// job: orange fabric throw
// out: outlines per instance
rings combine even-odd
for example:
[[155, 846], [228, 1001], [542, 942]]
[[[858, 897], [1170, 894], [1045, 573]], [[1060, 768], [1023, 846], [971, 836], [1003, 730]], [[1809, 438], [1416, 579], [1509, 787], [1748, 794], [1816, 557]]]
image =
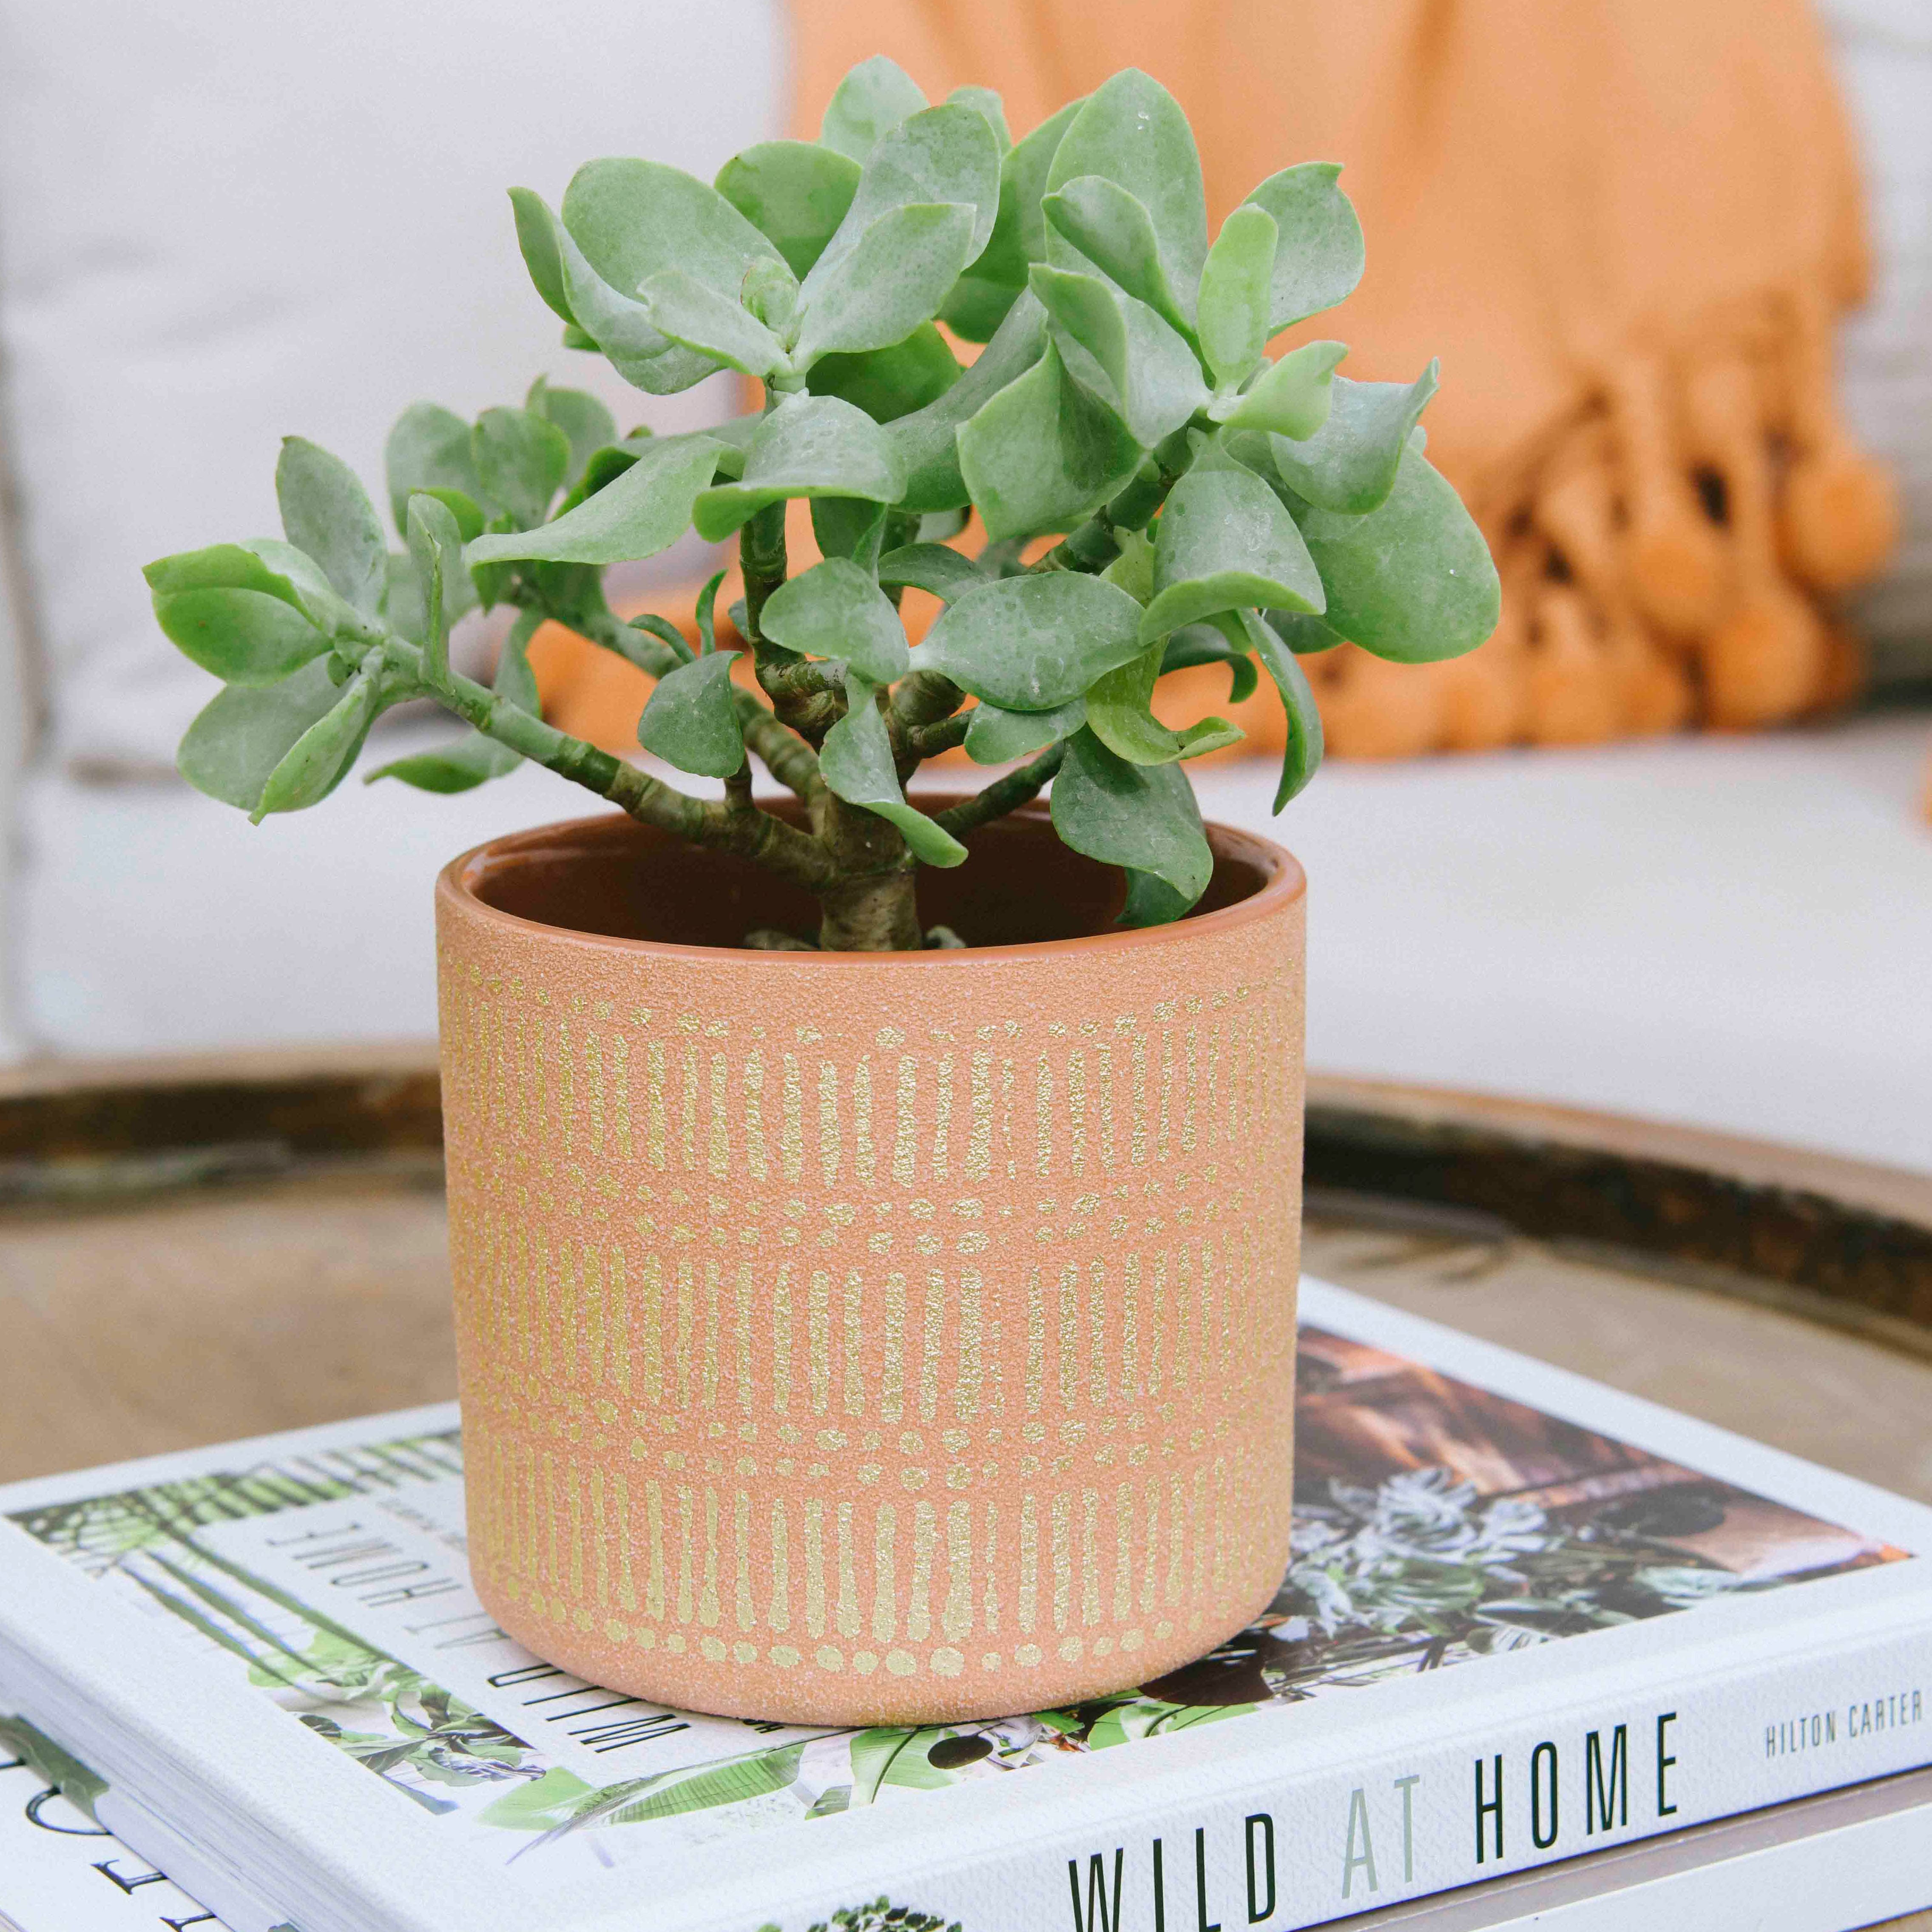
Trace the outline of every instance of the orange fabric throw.
[[[1376, 756], [1530, 742], [1579, 743], [1700, 722], [1725, 728], [1771, 724], [1834, 702], [1857, 686], [1858, 650], [1829, 616], [1831, 595], [1876, 568], [1897, 529], [1890, 478], [1851, 443], [1832, 393], [1830, 328], [1867, 278], [1858, 186], [1822, 38], [1802, 0], [1567, 0], [1559, 7], [1503, 0], [1279, 0], [1261, 8], [1217, 0], [796, 0], [795, 122], [808, 136], [842, 74], [876, 52], [898, 60], [935, 100], [963, 82], [998, 88], [1016, 135], [1124, 64], [1143, 66], [1176, 94], [1198, 130], [1215, 224], [1253, 183], [1293, 161], [1337, 160], [1368, 238], [1368, 272], [1350, 300], [1276, 343], [1332, 335], [1353, 345], [1343, 372], [1358, 379], [1408, 380], [1439, 354], [1444, 384], [1426, 416], [1430, 458], [1458, 484], [1488, 534], [1504, 576], [1504, 618], [1494, 638], [1469, 657], [1431, 668], [1395, 667], [1349, 646], [1306, 661], [1336, 753]], [[1226, 708], [1226, 674], [1206, 669], [1163, 680], [1176, 718]], [[1278, 706], [1245, 706], [1251, 749], [1280, 743]], [[556, 692], [560, 723], [578, 711], [567, 689]]]

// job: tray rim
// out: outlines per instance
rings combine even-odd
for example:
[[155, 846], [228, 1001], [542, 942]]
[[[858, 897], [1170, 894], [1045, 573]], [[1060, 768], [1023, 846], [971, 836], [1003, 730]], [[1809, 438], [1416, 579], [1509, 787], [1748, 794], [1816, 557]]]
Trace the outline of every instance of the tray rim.
[[[1651, 1277], [1765, 1303], [1919, 1355], [1932, 1354], [1932, 1174], [1675, 1123], [1510, 1096], [1312, 1072], [1308, 1077], [1306, 1174], [1313, 1213], [1356, 1199], [1401, 1202], [1470, 1229], [1488, 1226], [1634, 1263]], [[390, 1040], [153, 1058], [32, 1060], [0, 1070], [0, 1214], [82, 1214], [244, 1186], [337, 1177], [434, 1184], [441, 1163], [437, 1058], [432, 1042]]]

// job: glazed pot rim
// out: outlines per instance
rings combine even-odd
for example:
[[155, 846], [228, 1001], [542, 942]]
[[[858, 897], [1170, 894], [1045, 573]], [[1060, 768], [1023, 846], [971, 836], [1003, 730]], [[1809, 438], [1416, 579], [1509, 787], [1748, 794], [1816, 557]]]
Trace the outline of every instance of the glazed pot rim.
[[[1104, 949], [1150, 948], [1213, 938], [1268, 918], [1305, 896], [1307, 880], [1300, 862], [1284, 848], [1258, 835], [1212, 820], [1203, 826], [1217, 858], [1237, 859], [1257, 867], [1264, 875], [1262, 886], [1235, 903], [1162, 926], [1114, 929], [1084, 936], [1013, 944], [908, 951], [802, 952], [710, 946], [598, 933], [524, 917], [490, 904], [478, 890], [492, 862], [543, 849], [656, 832], [620, 811], [555, 821], [502, 835], [467, 849], [441, 868], [435, 889], [436, 902], [465, 916], [512, 931], [538, 933], [602, 950], [731, 964], [754, 970], [841, 970], [888, 963], [931, 971], [956, 970], [970, 964], [1059, 957]], [[1006, 815], [1008, 819], [1050, 824], [1046, 811], [1036, 802]], [[922, 794], [919, 802], [929, 808], [944, 808], [952, 796]], [[657, 834], [674, 844], [675, 834]]]

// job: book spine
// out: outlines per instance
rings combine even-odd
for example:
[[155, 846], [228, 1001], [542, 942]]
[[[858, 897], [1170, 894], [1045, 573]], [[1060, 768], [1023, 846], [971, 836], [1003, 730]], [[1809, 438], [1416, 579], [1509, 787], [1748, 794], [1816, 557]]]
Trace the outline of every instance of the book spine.
[[222, 1862], [210, 1858], [145, 1805], [111, 1787], [95, 1800], [94, 1809], [100, 1823], [156, 1870], [165, 1873], [175, 1886], [199, 1902], [205, 1917], [186, 1913], [160, 1918], [160, 1926], [188, 1932], [296, 1932], [290, 1916], [255, 1886], [240, 1879]]
[[[1294, 1747], [1243, 1756], [1249, 1772], [1238, 1780], [1186, 1773], [1168, 1781], [1166, 1802], [1149, 1804], [1142, 1786], [1118, 1786], [1112, 1806], [1088, 1799], [1084, 1819], [1007, 1851], [898, 1868], [848, 1897], [814, 1894], [762, 1916], [794, 1932], [876, 1896], [979, 1932], [1287, 1932], [1932, 1762], [1932, 1630], [1922, 1628], [1811, 1656], [1701, 1676], [1678, 1669], [1640, 1694], [1565, 1703], [1556, 1686], [1546, 1711], [1472, 1722], [1420, 1745], [1368, 1749], [1341, 1768], [1307, 1768]], [[759, 1922], [706, 1916], [693, 1923], [743, 1932]], [[1178, 1795], [1191, 1778], [1199, 1796]]]

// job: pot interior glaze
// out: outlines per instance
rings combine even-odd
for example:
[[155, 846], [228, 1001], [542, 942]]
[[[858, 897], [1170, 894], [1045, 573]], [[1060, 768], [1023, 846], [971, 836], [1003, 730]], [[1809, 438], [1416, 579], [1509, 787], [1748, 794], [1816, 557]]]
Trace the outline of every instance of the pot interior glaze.
[[[700, 850], [619, 814], [608, 814], [514, 834], [479, 849], [464, 862], [464, 887], [483, 904], [526, 921], [574, 932], [673, 945], [740, 950], [746, 932], [763, 926], [808, 937], [818, 925], [816, 900], [744, 858]], [[1044, 808], [1034, 806], [974, 832], [965, 862], [952, 869], [922, 868], [917, 890], [922, 923], [950, 926], [974, 950], [1102, 938], [1112, 934], [1125, 899], [1125, 873], [1071, 850], [1052, 832]], [[1188, 917], [1193, 921], [1238, 904], [1277, 880], [1299, 883], [1299, 868], [1278, 847], [1218, 825], [1208, 828], [1216, 865], [1208, 889]], [[766, 808], [796, 822], [803, 814], [794, 802], [766, 801]], [[918, 803], [930, 812], [954, 802], [950, 796], [920, 795]]]

